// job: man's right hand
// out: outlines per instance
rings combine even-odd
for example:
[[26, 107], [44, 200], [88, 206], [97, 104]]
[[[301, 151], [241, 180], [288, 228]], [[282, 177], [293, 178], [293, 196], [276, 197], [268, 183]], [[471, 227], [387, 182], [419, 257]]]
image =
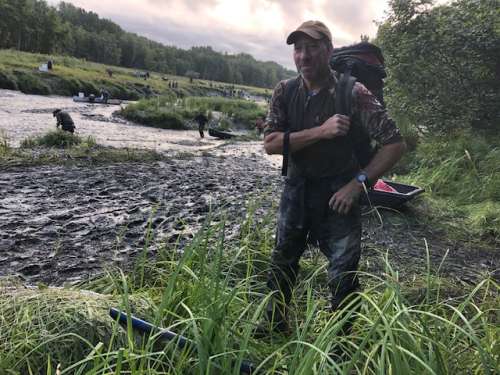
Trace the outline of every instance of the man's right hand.
[[350, 119], [348, 116], [337, 114], [327, 119], [319, 128], [321, 132], [321, 137], [325, 139], [330, 139], [341, 136], [345, 136], [348, 132], [350, 127]]

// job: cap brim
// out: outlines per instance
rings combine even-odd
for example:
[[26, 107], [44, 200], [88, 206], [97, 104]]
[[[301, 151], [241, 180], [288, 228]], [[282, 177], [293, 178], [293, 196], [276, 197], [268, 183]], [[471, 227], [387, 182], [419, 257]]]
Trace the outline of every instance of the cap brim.
[[316, 40], [320, 40], [326, 37], [326, 36], [319, 32], [314, 30], [296, 30], [291, 33], [287, 38], [286, 43], [289, 45], [294, 44], [297, 38], [302, 35], [305, 35]]

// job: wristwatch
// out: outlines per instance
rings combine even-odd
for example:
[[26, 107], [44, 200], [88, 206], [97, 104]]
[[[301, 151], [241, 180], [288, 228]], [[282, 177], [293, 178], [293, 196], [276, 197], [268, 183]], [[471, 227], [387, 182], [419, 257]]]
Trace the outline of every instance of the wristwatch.
[[370, 187], [370, 185], [367, 173], [364, 171], [359, 171], [355, 177], [356, 181], [360, 182], [358, 183], [364, 184], [368, 187]]

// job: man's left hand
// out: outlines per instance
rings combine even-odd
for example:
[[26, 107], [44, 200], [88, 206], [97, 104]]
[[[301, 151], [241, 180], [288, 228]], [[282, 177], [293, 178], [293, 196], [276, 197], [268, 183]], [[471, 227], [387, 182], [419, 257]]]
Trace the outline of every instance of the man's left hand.
[[353, 179], [349, 183], [345, 185], [335, 193], [332, 196], [329, 201], [329, 207], [340, 214], [348, 214], [353, 204], [358, 198], [363, 188], [360, 183]]

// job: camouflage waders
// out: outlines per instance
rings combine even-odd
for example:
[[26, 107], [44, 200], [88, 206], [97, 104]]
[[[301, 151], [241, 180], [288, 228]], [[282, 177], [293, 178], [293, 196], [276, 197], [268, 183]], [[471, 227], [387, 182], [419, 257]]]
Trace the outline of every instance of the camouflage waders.
[[280, 203], [276, 241], [276, 245], [271, 258], [271, 270], [268, 277], [267, 285], [270, 290], [278, 292], [267, 306], [267, 319], [279, 325], [281, 321], [286, 323], [286, 307], [290, 301], [293, 289], [299, 269], [299, 260], [305, 249], [308, 242], [317, 244], [320, 250], [327, 258], [329, 262], [328, 269], [329, 286], [332, 294], [332, 309], [336, 309], [345, 297], [358, 288], [358, 279], [354, 273], [357, 269], [361, 251], [361, 225], [359, 204], [354, 204], [347, 216], [335, 212], [328, 207], [328, 202], [332, 195], [353, 177], [348, 178], [318, 178], [314, 179], [296, 178], [290, 178], [286, 180]]

